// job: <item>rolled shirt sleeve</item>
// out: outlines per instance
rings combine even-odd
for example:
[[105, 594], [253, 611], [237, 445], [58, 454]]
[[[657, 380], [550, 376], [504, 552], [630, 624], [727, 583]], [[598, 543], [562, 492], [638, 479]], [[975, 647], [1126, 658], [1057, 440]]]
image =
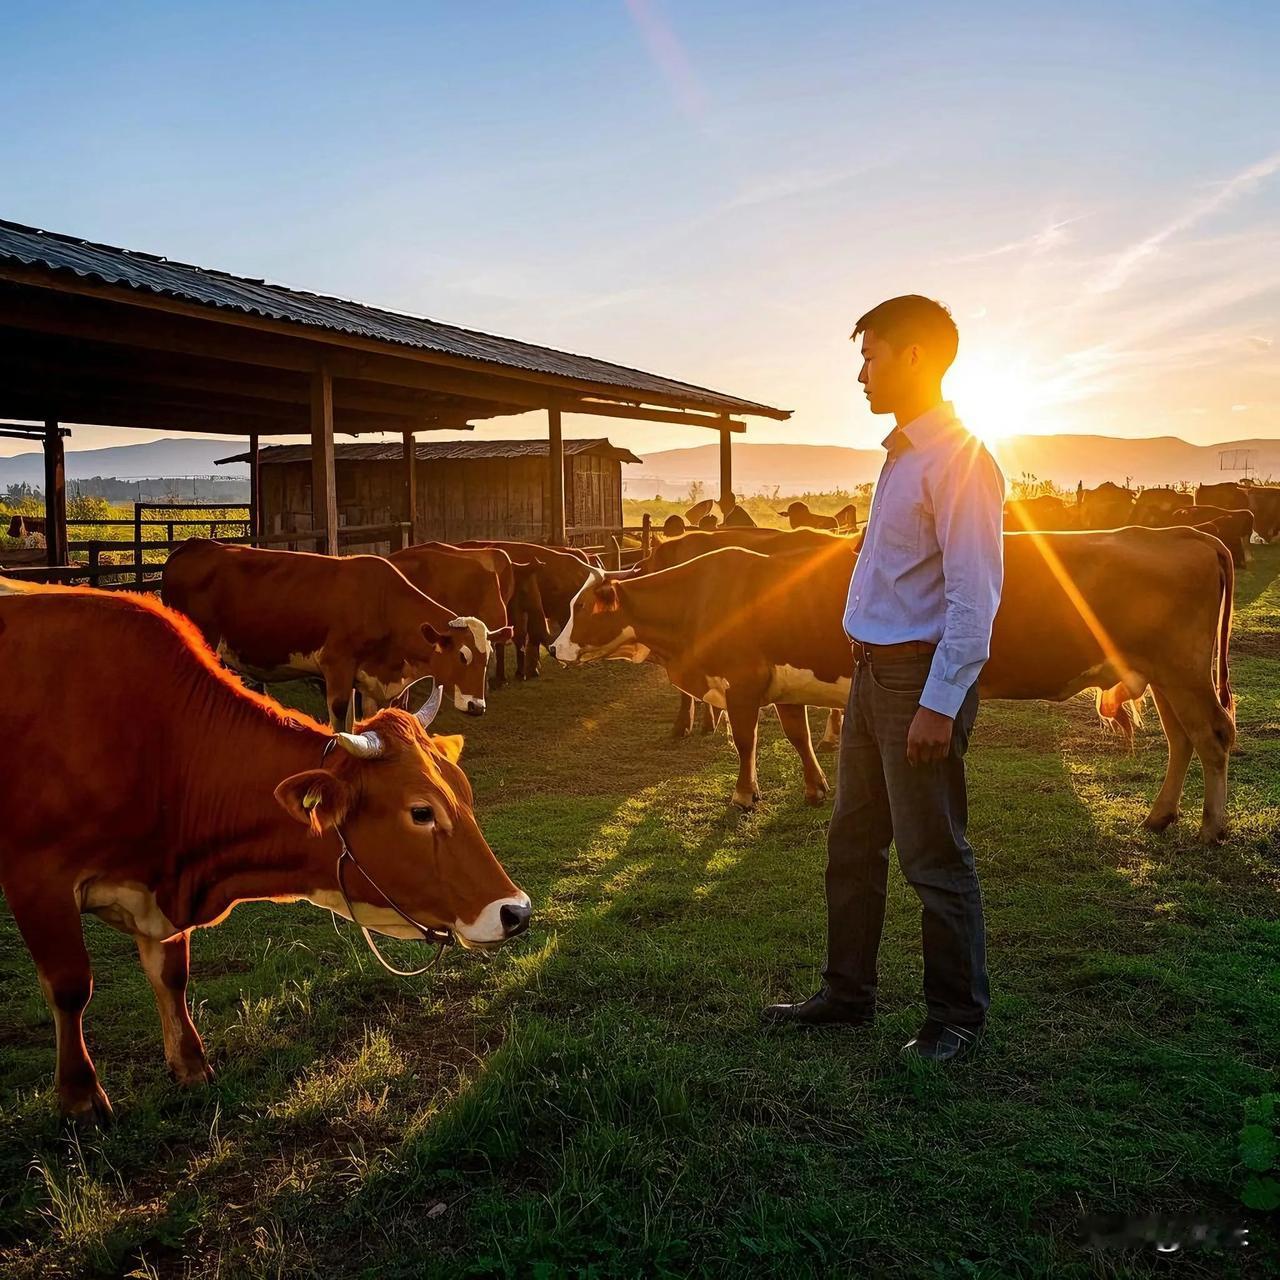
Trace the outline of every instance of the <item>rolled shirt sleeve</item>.
[[942, 636], [935, 653], [919, 704], [954, 719], [989, 655], [992, 626], [999, 605], [1003, 581], [1003, 521], [1004, 477], [988, 450], [973, 438], [933, 480], [931, 496], [938, 542], [941, 550], [945, 597], [945, 618]]

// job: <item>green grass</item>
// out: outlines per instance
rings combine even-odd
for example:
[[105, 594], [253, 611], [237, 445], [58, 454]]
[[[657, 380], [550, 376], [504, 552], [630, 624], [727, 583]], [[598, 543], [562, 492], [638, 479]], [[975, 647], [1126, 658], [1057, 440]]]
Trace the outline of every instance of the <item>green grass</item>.
[[[540, 681], [496, 693], [485, 720], [463, 723], [481, 819], [493, 847], [536, 903], [532, 934], [492, 960], [451, 953], [433, 978], [405, 982], [382, 974], [355, 939], [310, 907], [246, 906], [193, 942], [193, 1006], [219, 1076], [208, 1091], [182, 1093], [167, 1080], [151, 996], [128, 939], [86, 921], [98, 981], [86, 1033], [119, 1120], [111, 1131], [71, 1141], [59, 1130], [50, 1085], [53, 1036], [29, 959], [6, 914], [0, 922], [0, 1270], [6, 1275], [272, 1276], [870, 1274], [907, 1277], [1271, 1275], [1280, 1264], [1273, 1217], [1240, 1207], [1247, 1172], [1236, 1149], [1246, 1101], [1280, 1085], [1280, 872], [1280, 547], [1263, 549], [1239, 582], [1235, 654], [1241, 745], [1232, 763], [1232, 840], [1216, 850], [1194, 843], [1199, 771], [1194, 769], [1181, 825], [1161, 838], [1137, 829], [1163, 772], [1163, 741], [1152, 713], [1132, 755], [1097, 729], [1090, 703], [984, 705], [970, 758], [971, 824], [986, 900], [993, 1007], [985, 1056], [951, 1073], [903, 1071], [895, 1055], [922, 1017], [918, 905], [895, 868], [882, 956], [882, 1017], [870, 1033], [762, 1031], [760, 1004], [813, 990], [823, 951], [824, 812], [804, 807], [797, 761], [771, 718], [762, 733], [760, 811], [742, 818], [727, 807], [736, 761], [725, 738], [668, 740], [674, 695], [657, 669], [617, 664], [567, 671], [548, 663]], [[1252, 1245], [1235, 1253], [1082, 1252], [1073, 1239], [1080, 1213], [1164, 1213], [1249, 1221]]]

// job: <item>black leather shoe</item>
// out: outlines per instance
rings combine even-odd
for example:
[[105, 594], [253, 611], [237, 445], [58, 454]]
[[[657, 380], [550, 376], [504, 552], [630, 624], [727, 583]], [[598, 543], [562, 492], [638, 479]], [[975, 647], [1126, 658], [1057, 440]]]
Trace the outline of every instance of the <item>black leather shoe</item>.
[[833, 999], [825, 988], [803, 1002], [771, 1004], [762, 1011], [763, 1020], [774, 1025], [792, 1025], [808, 1027], [838, 1025], [858, 1027], [870, 1025], [874, 1020], [874, 1011]]
[[981, 1026], [963, 1026], [944, 1023], [927, 1018], [917, 1035], [903, 1047], [899, 1056], [906, 1061], [928, 1061], [942, 1063], [958, 1061], [971, 1055], [979, 1046], [983, 1030]]

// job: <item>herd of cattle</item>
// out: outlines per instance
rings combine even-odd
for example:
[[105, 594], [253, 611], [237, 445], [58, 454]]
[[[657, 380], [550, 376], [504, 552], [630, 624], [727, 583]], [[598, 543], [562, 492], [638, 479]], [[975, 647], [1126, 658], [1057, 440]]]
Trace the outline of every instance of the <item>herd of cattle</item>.
[[1198, 486], [1194, 493], [1170, 487], [1150, 487], [1138, 491], [1108, 482], [1091, 489], [1078, 488], [1074, 504], [1052, 494], [1006, 502], [1004, 526], [1007, 531], [1054, 531], [1107, 529], [1133, 525], [1156, 528], [1187, 525], [1208, 530], [1228, 545], [1237, 567], [1247, 563], [1249, 542], [1255, 533], [1266, 542], [1280, 535], [1280, 486], [1229, 482]]
[[[168, 1065], [178, 1081], [198, 1084], [211, 1074], [186, 1004], [190, 930], [218, 923], [241, 900], [308, 900], [380, 933], [413, 939], [449, 934], [465, 947], [493, 948], [526, 928], [531, 906], [483, 840], [460, 759], [463, 739], [427, 731], [445, 693], [465, 715], [486, 711], [488, 683], [506, 680], [505, 645], [514, 644], [516, 678], [535, 678], [543, 647], [564, 664], [610, 658], [659, 664], [682, 695], [675, 732], [688, 733], [696, 700], [727, 715], [741, 766], [732, 801], [749, 809], [760, 799], [755, 760], [759, 710], [772, 704], [802, 763], [806, 799], [820, 804], [829, 786], [812, 748], [806, 707], [843, 708], [854, 669], [840, 619], [860, 539], [808, 526], [793, 508], [791, 531], [729, 525], [661, 540], [630, 570], [607, 572], [585, 552], [505, 541], [424, 544], [387, 556], [329, 557], [192, 540], [175, 550], [163, 570], [162, 603], [143, 596], [0, 581], [0, 666], [9, 677], [6, 714], [24, 750], [5, 767], [12, 803], [0, 841], [0, 883], [35, 963], [57, 1027], [57, 1092], [64, 1113], [90, 1119], [110, 1113], [81, 1032], [93, 980], [78, 918], [87, 911], [133, 936], [158, 1002]], [[1280, 489], [1212, 485], [1163, 515], [1130, 494], [1125, 527], [1092, 528], [1105, 493], [1082, 494], [1075, 532], [1046, 528], [1048, 501], [1010, 505], [1025, 530], [1005, 535], [1006, 583], [980, 688], [983, 697], [1062, 700], [1092, 687], [1101, 717], [1131, 738], [1143, 695], [1150, 689], [1168, 742], [1168, 770], [1145, 823], [1157, 831], [1174, 822], [1192, 753], [1204, 767], [1203, 840], [1224, 838], [1228, 759], [1235, 734], [1228, 661], [1236, 551], [1228, 519], [1268, 538], [1280, 533]], [[331, 725], [325, 729], [246, 685], [302, 677], [323, 681]], [[415, 713], [415, 683], [429, 675], [437, 693]], [[353, 732], [354, 690], [372, 714]]]

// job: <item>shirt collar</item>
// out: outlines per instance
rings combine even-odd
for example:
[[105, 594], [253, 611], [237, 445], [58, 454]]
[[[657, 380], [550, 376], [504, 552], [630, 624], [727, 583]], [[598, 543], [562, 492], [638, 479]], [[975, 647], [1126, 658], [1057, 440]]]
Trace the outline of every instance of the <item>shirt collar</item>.
[[954, 409], [953, 402], [943, 401], [905, 425], [895, 427], [881, 443], [890, 454], [897, 453], [906, 447], [921, 447], [958, 421]]

